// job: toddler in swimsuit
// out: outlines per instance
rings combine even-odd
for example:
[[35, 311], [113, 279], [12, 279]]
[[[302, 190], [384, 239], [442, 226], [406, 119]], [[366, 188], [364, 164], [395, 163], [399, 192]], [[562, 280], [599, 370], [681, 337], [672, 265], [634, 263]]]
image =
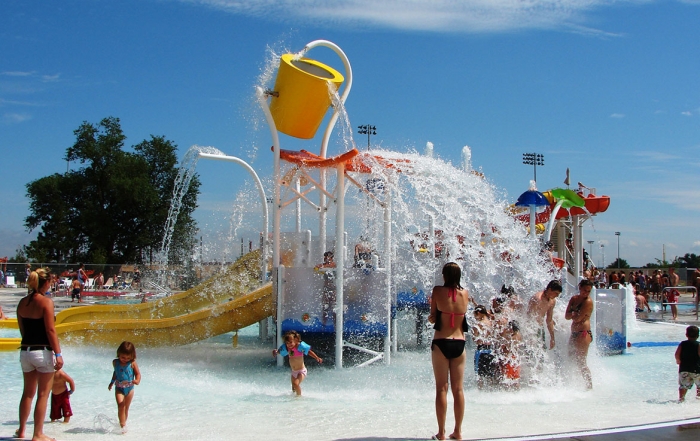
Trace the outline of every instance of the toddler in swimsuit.
[[123, 341], [117, 350], [117, 358], [112, 361], [114, 369], [113, 375], [107, 390], [110, 390], [115, 386], [115, 396], [118, 407], [118, 417], [122, 432], [126, 434], [126, 422], [128, 418], [129, 408], [134, 395], [134, 386], [140, 383], [141, 376], [140, 371], [136, 362], [136, 352], [135, 347], [131, 342]]
[[63, 423], [68, 423], [73, 414], [71, 409], [69, 397], [75, 390], [75, 384], [73, 380], [63, 369], [59, 369], [54, 375], [51, 398], [51, 405], [50, 418], [53, 423], [63, 417]]
[[299, 334], [295, 331], [289, 331], [283, 336], [284, 343], [279, 348], [272, 351], [273, 357], [279, 356], [289, 356], [289, 362], [291, 370], [291, 382], [293, 391], [299, 397], [302, 391], [300, 385], [307, 374], [307, 370], [304, 363], [304, 355], [309, 355], [319, 363], [322, 363], [322, 359], [315, 354], [311, 349], [310, 345], [302, 341]]

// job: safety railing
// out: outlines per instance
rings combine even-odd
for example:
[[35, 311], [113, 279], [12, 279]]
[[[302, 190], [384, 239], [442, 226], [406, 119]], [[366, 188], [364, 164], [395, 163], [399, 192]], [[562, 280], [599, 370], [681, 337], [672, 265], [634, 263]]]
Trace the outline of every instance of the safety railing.
[[[700, 302], [700, 298], [698, 296], [698, 290], [693, 286], [679, 286], [677, 287], [667, 287], [663, 288], [662, 292], [661, 313], [661, 318], [663, 319], [666, 312], [666, 306], [677, 307], [683, 305], [695, 305], [695, 320], [698, 320], [698, 306]], [[667, 294], [674, 290], [679, 291], [679, 295], [682, 291], [688, 293], [689, 292], [693, 293], [694, 302], [666, 302], [662, 300], [668, 298]]]

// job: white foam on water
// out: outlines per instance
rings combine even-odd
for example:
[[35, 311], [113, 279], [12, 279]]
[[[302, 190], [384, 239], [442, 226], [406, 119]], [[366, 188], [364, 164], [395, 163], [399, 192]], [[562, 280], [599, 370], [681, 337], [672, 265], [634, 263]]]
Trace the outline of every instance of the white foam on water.
[[[156, 441], [170, 439], [207, 440], [233, 436], [237, 439], [267, 438], [299, 440], [318, 439], [359, 439], [371, 437], [406, 438], [428, 438], [435, 432], [434, 385], [428, 347], [399, 352], [392, 356], [392, 364], [338, 370], [307, 360], [310, 376], [302, 383], [303, 397], [297, 398], [291, 394], [289, 368], [277, 368], [271, 355], [271, 345], [257, 341], [257, 326], [241, 331], [238, 349], [231, 346], [230, 334], [195, 344], [173, 348], [137, 348], [139, 365], [143, 374], [142, 384], [137, 386], [128, 421], [129, 436]], [[677, 405], [677, 368], [673, 355], [676, 347], [632, 348], [628, 355], [606, 357], [588, 356], [594, 383], [593, 391], [585, 391], [577, 371], [561, 366], [555, 374], [562, 380], [551, 386], [525, 387], [518, 392], [480, 391], [476, 389], [469, 350], [465, 384], [466, 412], [463, 431], [467, 438], [490, 438], [588, 430], [658, 422], [696, 417], [700, 403], [693, 399]], [[76, 381], [76, 392], [70, 397], [74, 415], [69, 424], [46, 424], [46, 434], [65, 440], [88, 440], [111, 439], [109, 424], [117, 420], [114, 392], [107, 391], [116, 350], [85, 347], [64, 347], [65, 369]], [[8, 436], [14, 431], [18, 405], [22, 390], [22, 376], [17, 353], [3, 352], [0, 356], [0, 417]], [[639, 323], [629, 341], [681, 341], [684, 327]], [[448, 426], [454, 421], [448, 411]]]

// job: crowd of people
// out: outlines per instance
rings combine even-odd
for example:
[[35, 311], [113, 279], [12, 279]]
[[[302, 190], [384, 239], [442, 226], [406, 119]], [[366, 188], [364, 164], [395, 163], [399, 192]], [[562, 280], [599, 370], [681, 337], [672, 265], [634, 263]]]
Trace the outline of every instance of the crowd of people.
[[[554, 310], [563, 287], [558, 280], [553, 280], [541, 291], [534, 293], [525, 304], [512, 287], [503, 286], [498, 294], [492, 297], [488, 306], [476, 303], [461, 283], [462, 273], [459, 264], [451, 262], [444, 265], [442, 272], [444, 284], [433, 288], [430, 299], [429, 322], [433, 323], [434, 335], [431, 345], [431, 358], [435, 383], [435, 404], [438, 427], [434, 439], [462, 439], [461, 428], [465, 410], [464, 379], [466, 364], [466, 336], [470, 333], [476, 346], [474, 360], [478, 387], [516, 390], [520, 388], [521, 365], [528, 363], [534, 370], [541, 368], [544, 354], [556, 347]], [[63, 369], [64, 363], [54, 323], [54, 303], [46, 293], [50, 291], [51, 275], [48, 269], [39, 268], [28, 275], [29, 292], [17, 305], [17, 319], [21, 335], [20, 362], [25, 382], [19, 408], [19, 426], [14, 437], [24, 438], [32, 403], [36, 396], [32, 441], [52, 440], [42, 432], [50, 396], [52, 405], [50, 420], [68, 423], [72, 415], [70, 396], [75, 390], [75, 382]], [[571, 323], [568, 344], [569, 357], [578, 367], [587, 390], [593, 387], [591, 372], [587, 365], [588, 350], [593, 338], [590, 319], [593, 312], [593, 301], [590, 295], [595, 283], [588, 279], [581, 279], [576, 293], [568, 302], [564, 316]], [[141, 374], [136, 361], [136, 350], [134, 344], [124, 341], [117, 350], [117, 358], [112, 361], [113, 373], [108, 389], [114, 387], [120, 428], [124, 434], [135, 386], [141, 382]], [[679, 400], [683, 401], [688, 389], [700, 386], [700, 349], [697, 326], [689, 326], [686, 332], [687, 339], [678, 346], [675, 355], [678, 366]], [[323, 362], [301, 338], [297, 332], [291, 331], [285, 335], [283, 344], [273, 351], [273, 356], [289, 356], [292, 391], [301, 396], [301, 384], [308, 374], [303, 356], [310, 356], [319, 363]], [[451, 434], [446, 434], [448, 392], [453, 395], [454, 428]], [[332, 253], [328, 252], [319, 268], [335, 268]], [[668, 283], [678, 283], [677, 275], [671, 268]]]
[[[526, 362], [534, 370], [541, 369], [545, 351], [554, 349], [556, 345], [554, 314], [557, 299], [563, 290], [559, 280], [551, 280], [543, 290], [532, 295], [526, 305], [512, 287], [503, 286], [500, 293], [492, 297], [489, 305], [476, 304], [466, 289], [461, 286], [461, 267], [452, 261], [444, 266], [442, 272], [444, 284], [433, 288], [430, 300], [430, 313], [428, 320], [433, 323], [434, 335], [431, 346], [432, 362], [436, 388], [435, 401], [438, 429], [433, 439], [461, 439], [461, 427], [464, 411], [464, 399], [463, 384], [466, 362], [466, 334], [470, 334], [475, 344], [474, 365], [478, 388], [496, 388], [508, 390], [520, 389], [521, 365]], [[587, 365], [588, 349], [593, 339], [590, 320], [593, 310], [593, 301], [590, 296], [593, 286], [591, 281], [584, 279], [579, 284], [579, 292], [569, 300], [564, 317], [571, 322], [568, 352], [581, 374], [586, 389], [593, 388], [591, 373]], [[449, 390], [453, 394], [455, 427], [452, 433], [446, 436], [447, 394]], [[472, 317], [468, 317], [470, 302], [473, 306]]]

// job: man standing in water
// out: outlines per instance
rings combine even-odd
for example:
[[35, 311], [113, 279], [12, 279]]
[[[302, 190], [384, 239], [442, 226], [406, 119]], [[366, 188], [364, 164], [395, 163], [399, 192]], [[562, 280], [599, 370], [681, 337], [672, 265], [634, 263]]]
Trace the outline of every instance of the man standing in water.
[[556, 304], [556, 300], [562, 291], [562, 284], [557, 280], [551, 280], [544, 291], [539, 292], [532, 296], [528, 303], [528, 308], [527, 312], [529, 317], [537, 321], [537, 337], [542, 343], [546, 350], [546, 337], [544, 329], [545, 321], [550, 337], [550, 341], [549, 350], [554, 349], [555, 345], [553, 311]]
[[569, 355], [573, 356], [578, 365], [586, 384], [587, 389], [592, 389], [592, 380], [590, 370], [587, 365], [587, 356], [589, 347], [592, 341], [592, 334], [590, 320], [593, 310], [593, 300], [589, 297], [594, 284], [590, 281], [586, 279], [580, 281], [579, 286], [579, 294], [572, 297], [569, 302], [566, 310], [565, 319], [572, 320], [571, 329], [571, 334], [569, 342]]

